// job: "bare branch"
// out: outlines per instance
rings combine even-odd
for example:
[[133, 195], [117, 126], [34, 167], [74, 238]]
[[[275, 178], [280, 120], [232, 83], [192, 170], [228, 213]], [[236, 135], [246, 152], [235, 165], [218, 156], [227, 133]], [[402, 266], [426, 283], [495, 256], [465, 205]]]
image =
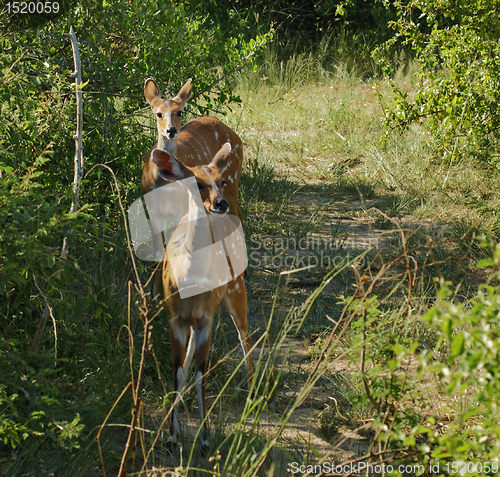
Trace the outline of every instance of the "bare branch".
[[[81, 64], [78, 43], [76, 36], [71, 25], [69, 33], [64, 36], [69, 38], [72, 46], [75, 72], [71, 75], [75, 77], [75, 86], [77, 109], [77, 123], [76, 132], [74, 136], [76, 149], [74, 163], [74, 170], [73, 191], [74, 197], [70, 209], [71, 214], [78, 209], [79, 197], [80, 183], [83, 172], [83, 147], [82, 143], [83, 127], [83, 100], [81, 88], [82, 81]], [[51, 304], [47, 301], [39, 323], [33, 344], [34, 351], [37, 351], [49, 315], [50, 313], [55, 325], [55, 320], [51, 312]], [[67, 236], [73, 233], [71, 228], [64, 238], [61, 253], [61, 258], [65, 260], [69, 252], [69, 248]], [[59, 278], [61, 273], [62, 267], [56, 273], [56, 277]]]

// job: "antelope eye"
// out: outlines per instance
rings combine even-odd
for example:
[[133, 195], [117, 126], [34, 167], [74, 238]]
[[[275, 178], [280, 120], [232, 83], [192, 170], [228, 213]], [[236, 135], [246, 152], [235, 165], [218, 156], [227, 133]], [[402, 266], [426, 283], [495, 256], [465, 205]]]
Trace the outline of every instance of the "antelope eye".
[[178, 117], [182, 117], [183, 113], [182, 111], [178, 111], [177, 114]]
[[224, 179], [221, 184], [221, 187], [225, 187], [227, 184], [227, 183]]
[[156, 114], [159, 119], [162, 119], [162, 113], [161, 112], [157, 112], [157, 114]]

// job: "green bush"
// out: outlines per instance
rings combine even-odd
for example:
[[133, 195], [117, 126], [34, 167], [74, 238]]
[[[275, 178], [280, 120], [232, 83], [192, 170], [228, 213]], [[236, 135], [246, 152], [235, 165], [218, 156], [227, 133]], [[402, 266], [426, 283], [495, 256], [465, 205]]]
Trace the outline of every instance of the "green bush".
[[418, 75], [421, 79], [415, 97], [393, 84], [393, 99], [385, 110], [388, 129], [406, 129], [417, 120], [425, 123], [433, 137], [432, 146], [436, 156], [446, 164], [464, 158], [474, 157], [489, 163], [497, 163], [499, 156], [500, 122], [500, 58], [499, 54], [500, 20], [498, 13], [498, 2], [486, 2], [482, 0], [462, 0], [457, 2], [412, 0], [398, 6], [398, 19], [391, 24], [396, 34], [377, 53], [380, 60], [390, 72], [394, 64], [388, 60], [394, 57], [394, 49], [408, 44], [419, 66]]
[[[482, 285], [476, 298], [465, 304], [456, 304], [451, 299], [452, 293], [446, 285], [441, 290], [436, 304], [424, 318], [437, 330], [439, 338], [437, 349], [446, 346], [449, 350], [447, 362], [434, 364], [430, 362], [429, 369], [436, 373], [445, 386], [448, 396], [467, 394], [465, 403], [456, 420], [443, 435], [436, 433], [433, 420], [429, 419], [429, 424], [416, 430], [427, 434], [432, 445], [430, 455], [435, 461], [496, 462], [498, 471], [500, 450], [500, 383], [498, 377], [500, 373], [500, 341], [498, 332], [500, 325], [500, 286], [498, 285], [500, 261], [500, 245], [494, 246], [491, 240], [484, 239], [484, 244], [490, 247], [493, 257], [480, 262], [479, 267], [493, 267], [497, 272], [492, 275], [486, 284]], [[498, 472], [468, 472], [468, 475], [492, 475]], [[429, 363], [428, 355], [423, 361], [424, 366]]]

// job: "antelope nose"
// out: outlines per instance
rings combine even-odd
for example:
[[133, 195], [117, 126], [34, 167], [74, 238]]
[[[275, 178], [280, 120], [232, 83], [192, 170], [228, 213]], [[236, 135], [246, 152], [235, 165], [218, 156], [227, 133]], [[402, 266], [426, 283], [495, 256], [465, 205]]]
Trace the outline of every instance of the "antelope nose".
[[224, 198], [217, 200], [214, 203], [214, 209], [219, 213], [226, 213], [229, 207], [228, 201]]
[[171, 126], [173, 127], [168, 128], [167, 132], [170, 138], [174, 138], [176, 134], [177, 130], [176, 130], [175, 126]]

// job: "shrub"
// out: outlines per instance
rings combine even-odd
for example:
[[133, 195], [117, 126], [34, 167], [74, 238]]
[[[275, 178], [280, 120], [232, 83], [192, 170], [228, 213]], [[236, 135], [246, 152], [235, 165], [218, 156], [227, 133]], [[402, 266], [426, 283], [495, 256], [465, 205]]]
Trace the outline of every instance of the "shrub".
[[[375, 296], [353, 300], [350, 308], [359, 316], [352, 324], [358, 331], [356, 342], [361, 352], [361, 365], [357, 375], [358, 385], [364, 392], [350, 392], [350, 400], [358, 406], [372, 411], [375, 437], [381, 444], [382, 453], [372, 450], [368, 456], [389, 463], [417, 463], [434, 475], [446, 475], [459, 471], [458, 466], [469, 475], [497, 475], [499, 468], [498, 456], [500, 451], [500, 384], [498, 378], [500, 371], [500, 341], [498, 335], [500, 320], [500, 245], [493, 245], [491, 241], [484, 239], [482, 244], [489, 247], [493, 257], [479, 263], [479, 267], [491, 267], [496, 271], [480, 289], [476, 297], [463, 303], [457, 303], [447, 283], [442, 282], [437, 301], [422, 318], [434, 336], [435, 346], [429, 346], [430, 342], [420, 343], [411, 329], [415, 327], [417, 318], [405, 313], [387, 315]], [[446, 407], [444, 398], [431, 395], [430, 388], [441, 382], [443, 391], [455, 405], [449, 409], [450, 422], [438, 422], [437, 417], [442, 411], [434, 405]], [[417, 372], [422, 384], [410, 380], [413, 363], [418, 365]]]
[[462, 0], [457, 2], [412, 0], [406, 3], [398, 3], [398, 19], [392, 23], [395, 33], [394, 37], [378, 50], [377, 55], [388, 72], [394, 72], [394, 64], [388, 60], [393, 54], [394, 49], [405, 45], [409, 46], [419, 65], [418, 76], [422, 79], [414, 97], [393, 84], [393, 98], [386, 110], [385, 119], [388, 129], [406, 129], [416, 121], [424, 122], [431, 132], [433, 139], [432, 145], [435, 155], [448, 164], [465, 157], [474, 157], [489, 163], [497, 163], [499, 157], [500, 111], [500, 58], [499, 54], [500, 20], [495, 2], [489, 3], [482, 0]]

